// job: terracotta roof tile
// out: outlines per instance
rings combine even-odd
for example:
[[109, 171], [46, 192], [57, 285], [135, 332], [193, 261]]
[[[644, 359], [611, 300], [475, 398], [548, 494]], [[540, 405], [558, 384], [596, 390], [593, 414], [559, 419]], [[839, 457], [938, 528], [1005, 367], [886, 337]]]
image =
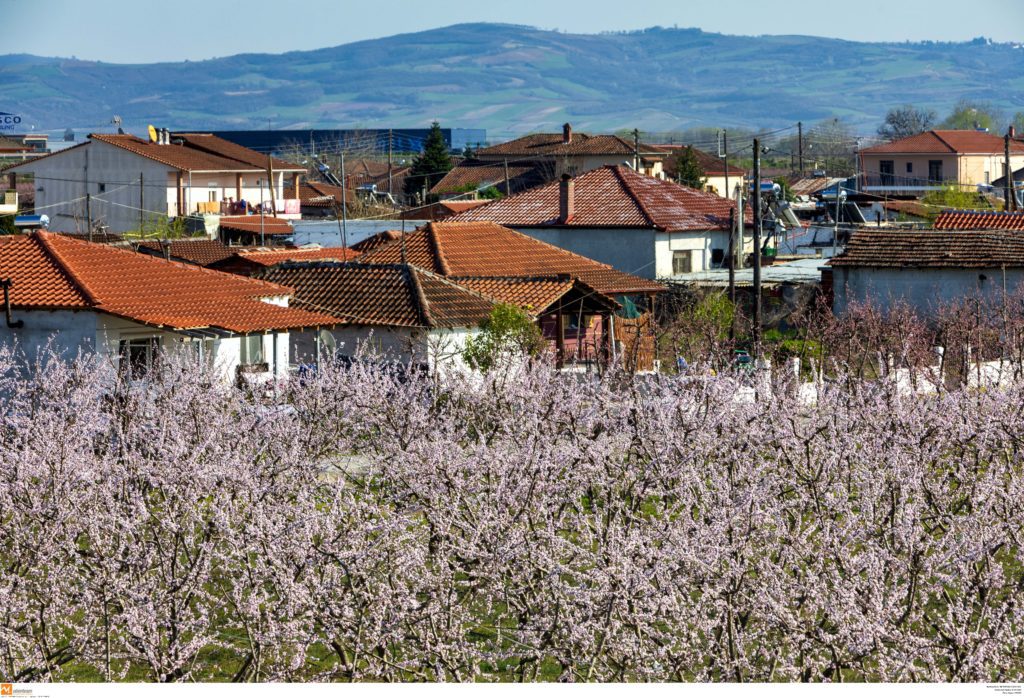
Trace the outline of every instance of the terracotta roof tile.
[[[431, 223], [404, 236], [405, 258], [408, 263], [447, 277], [529, 277], [566, 274], [581, 280], [603, 294], [610, 295], [629, 293], [656, 293], [666, 290], [662, 284], [621, 272], [609, 266], [570, 252], [492, 222], [443, 221]], [[401, 263], [403, 241], [396, 240], [365, 253], [359, 260], [368, 263]]]
[[330, 314], [350, 324], [408, 327], [475, 327], [490, 314], [494, 304], [491, 300], [425, 270], [406, 264], [379, 264], [311, 262], [282, 264], [260, 272], [260, 278], [295, 288], [294, 306]]
[[[234, 254], [235, 249], [223, 244], [220, 240], [213, 240], [205, 238], [197, 238], [193, 239], [178, 239], [167, 241], [169, 257], [201, 266], [206, 266], [227, 258]], [[138, 243], [138, 248], [143, 252], [149, 254], [164, 255], [163, 242], [158, 240], [145, 240]]]
[[89, 309], [132, 320], [146, 325], [176, 329], [218, 328], [232, 332], [243, 333], [335, 324], [335, 320], [325, 315], [266, 303], [260, 299], [292, 295], [288, 288], [137, 253], [129, 250], [102, 245], [44, 232], [37, 232], [27, 236], [11, 236], [0, 239], [0, 276], [12, 279], [11, 300], [14, 307], [29, 309]]
[[[971, 130], [931, 130], [895, 141], [862, 149], [861, 153], [873, 154], [878, 153], [961, 153], [981, 154], [1004, 153], [1004, 138], [995, 134]], [[1024, 142], [1011, 139], [1011, 152], [1024, 153]]]
[[1007, 230], [1024, 231], [1024, 212], [1007, 212], [960, 210], [948, 210], [940, 213], [935, 220], [934, 227], [939, 230]]
[[975, 231], [965, 232], [925, 231], [886, 231], [860, 230], [852, 234], [843, 254], [832, 258], [828, 264], [836, 267], [952, 268], [991, 268], [1005, 266], [1017, 268], [1024, 267], [1024, 235], [1006, 231]]
[[[495, 186], [505, 192], [506, 169], [503, 163], [485, 162], [477, 160], [467, 160], [452, 169], [436, 184], [429, 191], [433, 194], [448, 194], [464, 192], [469, 188], [477, 188]], [[508, 178], [511, 182], [511, 192], [520, 192], [548, 181], [549, 177], [545, 176], [546, 168], [536, 165], [522, 165], [510, 164], [507, 169]]]
[[[568, 223], [559, 223], [559, 198], [560, 182], [553, 182], [513, 196], [493, 201], [487, 205], [453, 217], [454, 221], [493, 221], [502, 225], [518, 227], [549, 227], [565, 225], [570, 227], [599, 228], [605, 227], [651, 229], [665, 231], [728, 230], [730, 211], [735, 209], [735, 202], [712, 193], [703, 192], [671, 182], [640, 174], [627, 167], [607, 166], [584, 173], [573, 180], [574, 196], [574, 215]], [[747, 219], [752, 224], [748, 210]]]
[[[186, 145], [195, 149], [250, 165], [257, 168], [266, 169], [269, 160], [266, 155], [214, 135], [209, 133], [173, 133], [171, 138], [179, 138], [185, 141]], [[276, 158], [269, 158], [276, 172], [305, 172], [305, 167]]]
[[242, 249], [233, 251], [232, 256], [240, 258], [259, 266], [266, 267], [285, 262], [294, 262], [320, 260], [341, 261], [350, 261], [358, 255], [352, 251], [342, 247], [319, 247], [317, 248], [261, 249]]
[[176, 169], [186, 171], [226, 172], [263, 172], [264, 168], [178, 144], [168, 144], [162, 145], [127, 134], [89, 134], [90, 140], [105, 143], [125, 150]]
[[401, 238], [401, 232], [394, 230], [387, 230], [375, 234], [357, 243], [350, 245], [350, 249], [361, 254], [377, 248], [390, 242]]
[[578, 279], [566, 274], [530, 277], [456, 277], [452, 279], [460, 285], [502, 302], [513, 304], [525, 309], [535, 316], [542, 314], [559, 301], [570, 291], [574, 289], [613, 310], [619, 307], [618, 303], [608, 296], [602, 294]]

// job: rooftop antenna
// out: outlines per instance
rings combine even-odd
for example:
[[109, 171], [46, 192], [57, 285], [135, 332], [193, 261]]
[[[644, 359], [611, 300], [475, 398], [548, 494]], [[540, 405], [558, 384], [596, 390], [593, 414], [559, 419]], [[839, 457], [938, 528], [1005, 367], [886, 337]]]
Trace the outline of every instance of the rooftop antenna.
[[120, 135], [124, 135], [125, 132], [122, 128], [122, 118], [118, 115], [115, 114], [110, 122], [117, 127], [117, 133]]

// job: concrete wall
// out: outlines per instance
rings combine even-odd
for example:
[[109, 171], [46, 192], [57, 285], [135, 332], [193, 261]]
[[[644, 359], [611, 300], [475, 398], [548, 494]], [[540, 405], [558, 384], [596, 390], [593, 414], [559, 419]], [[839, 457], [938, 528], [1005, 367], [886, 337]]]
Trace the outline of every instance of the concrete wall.
[[[94, 224], [107, 226], [114, 232], [138, 229], [141, 219], [161, 214], [165, 208], [168, 167], [107, 144], [92, 142], [36, 161], [31, 161], [17, 168], [17, 173], [34, 173], [36, 192], [35, 206], [37, 213], [50, 216], [50, 229], [62, 232], [87, 232], [86, 194], [91, 195], [90, 208]], [[139, 207], [156, 213], [140, 213]], [[140, 174], [144, 185], [140, 187]]]
[[[384, 357], [404, 363], [411, 361], [428, 365], [431, 369], [458, 370], [467, 370], [462, 354], [468, 338], [481, 332], [478, 328], [441, 328], [431, 330], [377, 326], [347, 326], [324, 331], [321, 335], [321, 351], [324, 358], [336, 352], [339, 356], [354, 357], [360, 346], [371, 352], [378, 352]], [[294, 364], [315, 364], [317, 331], [308, 330], [292, 334], [291, 359]]]
[[655, 231], [642, 229], [584, 228], [525, 228], [514, 228], [527, 235], [597, 261], [609, 264], [618, 270], [646, 278], [656, 278], [655, 254]]
[[[981, 298], [988, 302], [998, 304], [1002, 298], [1004, 277], [1002, 269], [904, 269], [835, 267], [834, 272], [834, 295], [833, 310], [837, 316], [845, 313], [850, 303], [870, 301], [886, 311], [899, 301], [904, 301], [924, 317], [933, 317], [940, 306], [970, 298]], [[1024, 269], [1010, 269], [1005, 271], [1006, 293], [1012, 293], [1024, 280]]]
[[[691, 272], [705, 271], [712, 268], [712, 249], [722, 249], [724, 261], [728, 251], [728, 234], [724, 231], [689, 232], [655, 233], [656, 278], [673, 277], [673, 251], [691, 250]], [[726, 260], [721, 264], [727, 264]]]
[[21, 328], [8, 328], [5, 323], [0, 326], [0, 343], [17, 347], [29, 361], [33, 361], [41, 350], [48, 346], [65, 359], [72, 359], [81, 351], [88, 353], [95, 351], [96, 346], [98, 315], [91, 311], [24, 311], [16, 310], [12, 312], [14, 320], [21, 320], [25, 325]]

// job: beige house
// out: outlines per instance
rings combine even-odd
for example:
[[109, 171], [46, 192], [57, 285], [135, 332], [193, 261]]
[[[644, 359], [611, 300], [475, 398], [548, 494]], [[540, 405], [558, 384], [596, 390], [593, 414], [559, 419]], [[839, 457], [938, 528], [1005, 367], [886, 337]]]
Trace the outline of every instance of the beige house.
[[[989, 133], [967, 130], [931, 130], [906, 138], [861, 150], [859, 154], [860, 165], [859, 182], [864, 192], [893, 195], [921, 195], [928, 191], [938, 189], [948, 183], [955, 183], [965, 187], [988, 185], [1005, 174], [1004, 137]], [[1013, 171], [1024, 165], [1024, 140], [1010, 138], [1010, 164]]]

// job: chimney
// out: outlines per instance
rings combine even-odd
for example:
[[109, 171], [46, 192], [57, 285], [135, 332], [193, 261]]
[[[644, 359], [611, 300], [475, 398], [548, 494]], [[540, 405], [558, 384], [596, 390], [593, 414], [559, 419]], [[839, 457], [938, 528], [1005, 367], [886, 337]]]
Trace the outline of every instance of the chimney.
[[571, 124], [565, 123], [563, 126], [563, 144], [570, 144], [572, 141], [572, 129]]
[[558, 222], [561, 224], [566, 224], [570, 222], [574, 215], [574, 182], [572, 177], [568, 174], [563, 174], [559, 186], [559, 215]]
[[1015, 126], [1011, 124], [1009, 127], [1008, 131], [1010, 138], [1016, 138], [1016, 133]]

